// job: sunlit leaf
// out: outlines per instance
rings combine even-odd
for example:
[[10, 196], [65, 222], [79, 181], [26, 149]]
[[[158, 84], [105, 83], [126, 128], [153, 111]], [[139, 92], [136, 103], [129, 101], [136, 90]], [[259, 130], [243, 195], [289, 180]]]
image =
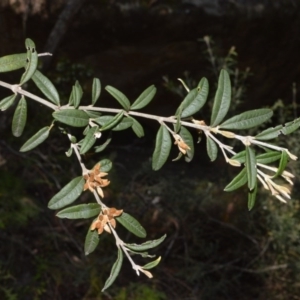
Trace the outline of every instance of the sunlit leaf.
[[93, 252], [96, 248], [98, 245], [100, 240], [99, 237], [97, 230], [91, 231], [89, 226], [89, 229], [86, 236], [85, 241], [84, 248], [84, 252], [86, 256]]
[[106, 86], [105, 88], [120, 104], [127, 112], [130, 108], [130, 103], [127, 97], [121, 92], [115, 88], [111, 86]]
[[110, 171], [112, 167], [112, 163], [111, 160], [107, 159], [101, 159], [103, 160], [99, 161], [100, 165], [100, 171], [103, 172], [108, 172]]
[[122, 248], [118, 248], [118, 257], [112, 268], [109, 278], [106, 281], [104, 286], [102, 290], [102, 292], [108, 288], [108, 287], [112, 285], [119, 273], [123, 262], [123, 253], [121, 249]]
[[101, 206], [97, 203], [91, 203], [87, 204], [82, 204], [66, 208], [60, 211], [55, 215], [60, 218], [77, 219], [85, 219], [93, 217], [99, 215], [99, 214], [101, 210]]
[[239, 188], [245, 184], [246, 184], [248, 179], [247, 180], [247, 175], [246, 168], [243, 168], [232, 180], [223, 190], [227, 192], [235, 190]]
[[32, 77], [32, 79], [36, 85], [45, 96], [52, 102], [57, 105], [60, 105], [60, 100], [59, 95], [55, 87], [49, 79], [40, 72], [41, 71], [36, 70]]
[[16, 98], [16, 95], [14, 94], [12, 95], [7, 97], [0, 101], [0, 110], [3, 111], [7, 110], [10, 106], [12, 106]]
[[231, 129], [239, 130], [248, 129], [259, 125], [263, 123], [271, 118], [274, 112], [270, 109], [258, 109], [256, 110], [246, 111], [227, 120], [221, 124], [219, 126], [224, 129]]
[[218, 83], [218, 87], [216, 93], [212, 110], [211, 120], [211, 124], [210, 126], [214, 127], [221, 123], [224, 118], [226, 115], [230, 106], [231, 100], [231, 86], [230, 79], [229, 75], [227, 71], [223, 69], [220, 73]]
[[248, 210], [250, 211], [254, 206], [256, 200], [257, 188], [257, 182], [256, 182], [253, 190], [248, 192]]
[[59, 209], [68, 205], [72, 203], [80, 196], [83, 191], [83, 187], [85, 182], [84, 178], [81, 176], [75, 178], [64, 187], [55, 195], [51, 198], [48, 204], [48, 208], [55, 210], [55, 209]]
[[264, 130], [257, 135], [256, 134], [255, 139], [260, 140], [268, 140], [273, 139], [278, 137], [281, 132], [281, 129], [284, 127], [281, 125], [277, 125], [279, 126], [269, 128]]
[[246, 146], [246, 167], [247, 173], [248, 187], [251, 192], [254, 188], [256, 184], [257, 178], [256, 179], [257, 174], [256, 163], [256, 159], [254, 151], [250, 146]]
[[145, 230], [139, 222], [133, 217], [127, 213], [123, 212], [121, 216], [117, 217], [116, 218], [117, 221], [124, 227], [129, 231], [135, 235], [141, 238], [145, 238], [146, 236], [146, 232]]
[[132, 129], [136, 135], [140, 138], [144, 136], [144, 131], [142, 125], [135, 119], [131, 117], [128, 118], [132, 119]]
[[92, 148], [96, 141], [95, 133], [99, 130], [99, 127], [97, 126], [93, 126], [95, 127], [91, 127], [88, 131], [82, 142], [80, 150], [80, 154], [84, 154]]
[[185, 98], [178, 109], [175, 114], [177, 115], [180, 111], [181, 110], [182, 111], [181, 116], [183, 118], [190, 116], [194, 114], [200, 110], [206, 102], [209, 90], [209, 86], [208, 81], [206, 78], [202, 78], [198, 85], [198, 87], [190, 91]]
[[186, 150], [186, 154], [184, 157], [186, 162], [190, 162], [193, 159], [194, 155], [194, 143], [193, 138], [189, 130], [183, 126], [181, 126], [181, 128], [179, 132], [179, 134], [184, 141], [189, 147], [189, 148], [191, 148]]
[[97, 78], [93, 78], [92, 93], [92, 105], [96, 105], [95, 104], [99, 97], [101, 92], [101, 83], [99, 79]]
[[60, 122], [74, 127], [83, 127], [87, 126], [89, 122], [89, 118], [88, 114], [81, 110], [73, 109], [61, 109], [61, 110], [53, 112], [53, 117]]
[[211, 161], [213, 161], [217, 158], [218, 150], [217, 144], [208, 136], [206, 136], [206, 147], [208, 155]]
[[26, 53], [22, 53], [20, 54], [16, 54], [4, 56], [0, 58], [0, 72], [6, 72], [13, 71], [19, 69], [20, 69], [26, 66], [26, 60], [27, 56]]
[[21, 146], [20, 152], [25, 152], [33, 149], [39, 145], [47, 139], [49, 135], [50, 131], [50, 127], [48, 126], [45, 127], [41, 129], [28, 140], [26, 141], [22, 147]]
[[149, 263], [143, 266], [141, 267], [146, 270], [151, 269], [157, 266], [161, 260], [161, 257], [158, 257], [156, 260]]
[[151, 240], [146, 242], [142, 244], [126, 244], [126, 247], [130, 249], [130, 250], [139, 251], [143, 251], [151, 249], [156, 247], [164, 241], [166, 237], [166, 234], [160, 238], [155, 240]]
[[284, 171], [289, 160], [289, 157], [286, 151], [284, 150], [282, 151], [281, 152], [281, 156], [278, 169], [276, 173], [273, 177], [274, 178], [280, 176], [283, 172]]
[[27, 104], [24, 96], [23, 95], [17, 106], [13, 117], [12, 124], [12, 132], [14, 136], [18, 137], [22, 135], [24, 128], [26, 124], [27, 116]]
[[142, 108], [149, 104], [155, 95], [156, 93], [156, 87], [153, 85], [152, 85], [149, 87], [144, 91], [141, 94], [131, 106], [131, 110], [137, 110]]
[[158, 170], [163, 166], [167, 159], [170, 153], [171, 145], [172, 144], [170, 134], [168, 130], [165, 125], [161, 125], [157, 133], [156, 138], [155, 149], [152, 158], [152, 166], [153, 170]]

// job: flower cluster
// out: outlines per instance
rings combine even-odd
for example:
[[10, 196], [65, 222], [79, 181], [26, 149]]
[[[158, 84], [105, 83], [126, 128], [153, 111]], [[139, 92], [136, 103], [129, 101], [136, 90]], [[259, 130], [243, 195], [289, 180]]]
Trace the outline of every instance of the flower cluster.
[[104, 198], [102, 187], [105, 187], [109, 185], [110, 181], [101, 177], [103, 177], [107, 175], [107, 173], [103, 172], [100, 171], [100, 165], [99, 163], [94, 166], [94, 167], [89, 173], [84, 175], [84, 179], [86, 180], [84, 187], [84, 191], [88, 189], [92, 192], [96, 189], [98, 194], [103, 198]]
[[123, 210], [118, 210], [115, 208], [104, 208], [95, 221], [93, 222], [91, 226], [91, 230], [93, 230], [97, 229], [99, 235], [100, 234], [104, 231], [102, 230], [104, 230], [109, 233], [111, 233], [110, 224], [114, 229], [116, 226], [116, 220], [113, 218], [119, 216], [123, 213]]

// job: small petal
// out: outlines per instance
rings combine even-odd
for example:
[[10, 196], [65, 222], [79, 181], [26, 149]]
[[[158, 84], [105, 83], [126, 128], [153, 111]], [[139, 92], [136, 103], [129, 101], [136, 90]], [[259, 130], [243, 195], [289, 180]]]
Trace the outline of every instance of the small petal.
[[100, 189], [102, 188], [98, 186], [97, 189], [97, 193], [98, 193], [100, 197], [104, 198], [104, 194], [102, 189]]
[[141, 268], [138, 270], [142, 272], [149, 278], [153, 278], [153, 275], [148, 271]]

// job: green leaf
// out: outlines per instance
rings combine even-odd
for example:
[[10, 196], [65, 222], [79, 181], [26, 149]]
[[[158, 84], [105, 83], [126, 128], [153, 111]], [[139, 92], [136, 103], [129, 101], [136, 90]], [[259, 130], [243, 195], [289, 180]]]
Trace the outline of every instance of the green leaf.
[[185, 98], [178, 109], [177, 110], [175, 114], [176, 116], [182, 109], [181, 117], [183, 118], [188, 117], [194, 114], [200, 110], [206, 102], [209, 90], [209, 86], [208, 81], [206, 78], [202, 78], [198, 85], [198, 87], [190, 91]]
[[244, 185], [247, 181], [247, 175], [246, 168], [244, 167], [237, 176], [233, 178], [231, 182], [224, 188], [224, 191], [229, 192], [237, 189]]
[[25, 71], [21, 78], [20, 83], [20, 85], [24, 84], [26, 82], [32, 77], [36, 70], [38, 62], [38, 57], [34, 42], [30, 39], [27, 38], [25, 41], [25, 45], [27, 50], [27, 56], [26, 54], [27, 60], [27, 64], [25, 67]]
[[59, 106], [60, 104], [60, 100], [59, 95], [55, 87], [51, 81], [39, 71], [37, 69], [32, 77], [32, 79], [41, 92], [47, 97], [50, 101]]
[[208, 155], [211, 161], [213, 161], [217, 158], [218, 150], [217, 144], [208, 136], [206, 136], [206, 147]]
[[248, 210], [250, 211], [254, 206], [256, 200], [257, 188], [257, 183], [256, 181], [255, 186], [253, 190], [248, 192]]
[[125, 130], [131, 127], [132, 127], [133, 123], [132, 118], [124, 117], [123, 118], [112, 130], [114, 131], [118, 131]]
[[153, 85], [152, 85], [149, 87], [144, 91], [141, 94], [131, 106], [131, 110], [137, 110], [142, 108], [149, 104], [155, 95], [157, 90], [155, 86]]
[[4, 56], [0, 58], [0, 72], [6, 72], [13, 71], [19, 69], [20, 69], [26, 66], [26, 60], [27, 56], [26, 53], [22, 53], [20, 54], [16, 54]]
[[155, 149], [152, 158], [152, 166], [153, 170], [158, 170], [163, 166], [167, 159], [170, 153], [171, 145], [171, 139], [170, 134], [166, 126], [162, 124], [159, 129], [157, 134], [156, 137]]
[[189, 130], [183, 126], [181, 126], [181, 128], [179, 132], [179, 134], [184, 141], [190, 148], [191, 149], [187, 149], [186, 155], [184, 157], [186, 162], [190, 162], [193, 159], [194, 155], [194, 143], [193, 138]]
[[33, 149], [39, 145], [47, 139], [49, 135], [51, 127], [47, 126], [41, 129], [28, 140], [26, 141], [22, 147], [21, 146], [20, 152], [25, 152]]
[[98, 246], [100, 239], [99, 241], [99, 236], [97, 230], [91, 231], [89, 226], [89, 229], [86, 236], [85, 241], [84, 248], [84, 252], [86, 256], [93, 252], [96, 248]]
[[98, 153], [106, 149], [106, 148], [109, 144], [111, 142], [112, 138], [111, 137], [107, 139], [106, 142], [99, 146], [95, 147], [94, 148], [95, 152]]
[[246, 146], [246, 167], [247, 173], [248, 187], [251, 192], [254, 188], [256, 184], [257, 178], [256, 179], [257, 174], [256, 163], [255, 153], [254, 152], [250, 146]]
[[100, 171], [102, 172], [106, 172], [106, 173], [110, 171], [112, 167], [112, 162], [108, 159], [104, 159], [100, 161], [99, 160], [100, 166]]
[[93, 78], [92, 91], [92, 105], [96, 105], [95, 104], [99, 97], [101, 92], [101, 83], [99, 79], [97, 78]]
[[106, 86], [105, 88], [120, 104], [127, 112], [130, 108], [130, 103], [127, 97], [121, 92], [115, 88], [111, 86]]
[[123, 262], [123, 253], [121, 249], [122, 248], [118, 248], [118, 257], [112, 268], [109, 278], [106, 281], [104, 286], [102, 290], [102, 292], [108, 288], [108, 287], [112, 285], [119, 273]]
[[12, 122], [12, 132], [14, 136], [18, 137], [22, 135], [24, 128], [26, 124], [27, 116], [27, 104], [24, 96], [23, 95], [21, 99], [19, 102], [14, 114]]
[[7, 97], [0, 101], [0, 110], [3, 111], [7, 110], [10, 106], [12, 106], [15, 100], [17, 95], [13, 94], [13, 95]]
[[71, 146], [66, 153], [65, 151], [65, 153], [67, 157], [71, 157], [71, 156], [73, 152], [73, 148]]
[[80, 196], [83, 191], [83, 187], [85, 182], [84, 178], [81, 176], [75, 178], [64, 187], [55, 195], [51, 198], [48, 204], [48, 208], [53, 210], [62, 208], [72, 203]]
[[91, 203], [87, 204], [82, 204], [66, 208], [60, 211], [55, 215], [60, 218], [77, 219], [85, 219], [93, 217], [99, 215], [99, 214], [101, 210], [101, 206], [97, 203]]
[[274, 178], [275, 178], [281, 175], [285, 169], [287, 164], [289, 160], [289, 157], [286, 151], [284, 150], [282, 151], [281, 152], [281, 156], [278, 169], [276, 173], [273, 177]]
[[93, 126], [95, 127], [91, 127], [88, 131], [82, 142], [80, 150], [80, 154], [84, 154], [92, 148], [96, 141], [95, 133], [99, 130], [99, 127], [97, 126]]
[[146, 232], [144, 228], [142, 226], [135, 218], [128, 214], [124, 212], [123, 212], [121, 216], [117, 217], [116, 218], [117, 221], [124, 227], [129, 231], [135, 235], [141, 238], [145, 238], [146, 236]]
[[271, 152], [264, 153], [257, 156], [256, 155], [256, 159], [257, 163], [265, 164], [269, 164], [278, 160], [281, 158], [281, 153], [277, 151], [269, 151]]
[[89, 116], [90, 118], [95, 119], [101, 116], [101, 113], [97, 111], [85, 111]]
[[153, 268], [157, 266], [161, 260], [161, 257], [158, 257], [156, 260], [149, 263], [143, 266], [142, 265], [142, 269], [148, 270]]
[[253, 110], [244, 112], [229, 119], [220, 125], [220, 128], [227, 129], [234, 129], [239, 130], [248, 129], [259, 125], [263, 123], [271, 118], [274, 112], [270, 109], [256, 109], [258, 110]]
[[278, 137], [281, 132], [281, 129], [284, 127], [281, 125], [277, 125], [279, 126], [269, 128], [265, 130], [264, 130], [257, 135], [256, 134], [255, 139], [260, 140], [268, 140], [273, 139]]
[[82, 100], [83, 92], [82, 87], [80, 85], [78, 81], [76, 81], [75, 84], [72, 89], [73, 103], [75, 108], [79, 108], [78, 107], [80, 104], [81, 98]]
[[142, 244], [126, 244], [126, 247], [130, 249], [130, 250], [139, 251], [143, 251], [151, 249], [156, 247], [164, 241], [166, 237], [166, 234], [160, 238], [155, 240], [151, 240], [146, 242]]
[[[104, 131], [113, 128], [118, 125], [118, 124], [122, 119], [124, 115], [124, 111], [120, 111], [120, 112], [103, 125], [100, 129], [100, 131]], [[101, 123], [97, 121], [101, 118], [105, 117], [107, 116], [102, 116], [104, 117], [100, 117], [95, 120], [97, 123]]]
[[246, 151], [244, 150], [236, 154], [232, 157], [230, 158], [238, 161], [241, 163], [245, 163], [246, 159]]
[[285, 124], [281, 131], [285, 135], [287, 135], [293, 132], [299, 128], [300, 124], [300, 118], [296, 119], [296, 120], [286, 123]]
[[216, 93], [212, 110], [211, 121], [211, 127], [214, 127], [221, 123], [224, 118], [226, 115], [230, 106], [231, 98], [231, 86], [229, 74], [225, 69], [221, 70], [218, 82], [218, 87]]
[[87, 126], [89, 122], [89, 118], [88, 114], [81, 110], [73, 109], [60, 109], [62, 110], [56, 111], [52, 114], [55, 119], [60, 122], [74, 127], [83, 127]]
[[132, 127], [132, 129], [137, 136], [138, 137], [140, 138], [144, 136], [144, 131], [142, 125], [135, 119], [131, 117], [129, 117], [132, 121], [133, 122]]

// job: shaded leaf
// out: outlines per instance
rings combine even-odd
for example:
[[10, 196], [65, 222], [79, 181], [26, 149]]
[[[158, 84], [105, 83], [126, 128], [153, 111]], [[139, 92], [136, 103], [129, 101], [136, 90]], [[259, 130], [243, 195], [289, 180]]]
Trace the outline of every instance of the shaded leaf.
[[0, 110], [3, 111], [7, 110], [10, 106], [12, 106], [15, 100], [17, 95], [13, 94], [13, 95], [7, 97], [0, 101]]
[[235, 116], [227, 120], [219, 126], [224, 129], [234, 129], [239, 130], [248, 129], [259, 125], [263, 123], [271, 118], [274, 112], [270, 109], [257, 109], [255, 110], [247, 111], [238, 115]]
[[170, 134], [168, 130], [165, 125], [161, 125], [156, 136], [155, 150], [154, 151], [152, 158], [152, 166], [153, 170], [158, 170], [163, 166], [167, 159], [170, 153], [171, 145], [172, 144]]
[[111, 86], [106, 86], [105, 88], [120, 104], [127, 112], [130, 108], [130, 103], [127, 97], [121, 92], [115, 88]]
[[87, 126], [89, 122], [89, 118], [88, 114], [81, 110], [73, 109], [61, 109], [63, 110], [56, 111], [52, 114], [55, 119], [62, 123], [75, 127], [83, 127]]
[[119, 273], [123, 262], [123, 253], [121, 249], [122, 248], [118, 248], [118, 257], [112, 268], [109, 278], [106, 281], [104, 286], [102, 290], [102, 292], [108, 288], [108, 287], [112, 285]]
[[20, 69], [26, 66], [26, 60], [27, 56], [26, 53], [22, 53], [20, 54], [16, 54], [4, 56], [0, 58], [0, 72], [6, 72], [13, 71], [19, 69]]
[[99, 79], [97, 78], [93, 78], [92, 91], [92, 105], [96, 105], [95, 104], [99, 97], [101, 92], [101, 83]]
[[22, 135], [24, 128], [26, 124], [27, 116], [27, 104], [24, 96], [22, 96], [15, 111], [12, 122], [12, 132], [14, 136], [18, 137]]
[[155, 86], [154, 85], [150, 85], [146, 90], [144, 90], [131, 106], [131, 110], [137, 110], [142, 108], [149, 104], [155, 95], [157, 90]]
[[268, 140], [273, 139], [278, 137], [281, 132], [281, 129], [284, 127], [281, 125], [277, 125], [279, 126], [269, 128], [264, 130], [257, 135], [256, 134], [255, 139], [260, 140]]
[[145, 238], [146, 236], [146, 232], [145, 230], [139, 222], [133, 217], [127, 213], [123, 212], [121, 216], [117, 217], [116, 218], [117, 221], [124, 227], [129, 231], [135, 235], [141, 238]]
[[99, 127], [97, 126], [93, 126], [95, 127], [91, 127], [88, 131], [82, 142], [80, 150], [80, 154], [84, 154], [92, 148], [96, 141], [95, 133], [99, 130]]
[[83, 188], [85, 181], [83, 177], [84, 176], [80, 176], [75, 178], [64, 187], [55, 195], [51, 198], [48, 204], [48, 208], [55, 210], [55, 209], [59, 209], [72, 203], [80, 196], [83, 191]]
[[19, 151], [21, 152], [25, 152], [33, 149], [39, 145], [47, 139], [49, 135], [50, 131], [50, 127], [48, 126], [45, 127], [41, 129], [28, 140], [26, 141]]
[[128, 118], [132, 119], [132, 128], [135, 134], [140, 138], [144, 136], [144, 131], [142, 125], [135, 119], [131, 117]]
[[91, 231], [89, 226], [89, 229], [86, 236], [84, 246], [84, 252], [86, 256], [93, 252], [96, 248], [98, 245], [100, 240], [99, 237], [97, 230]]
[[36, 70], [32, 77], [32, 79], [41, 92], [47, 97], [50, 101], [59, 106], [60, 104], [60, 100], [59, 95], [55, 87], [49, 79], [40, 72], [41, 71]]
[[221, 123], [224, 118], [226, 115], [230, 106], [231, 98], [231, 86], [230, 79], [229, 75], [227, 71], [223, 69], [220, 73], [218, 83], [218, 87], [216, 93], [212, 110], [211, 120], [211, 124], [210, 126], [214, 127]]
[[143, 251], [151, 249], [156, 247], [164, 241], [166, 237], [166, 234], [160, 238], [155, 240], [151, 240], [141, 244], [126, 244], [126, 247], [130, 249], [130, 250], [139, 251]]
[[208, 155], [211, 161], [213, 161], [217, 158], [218, 150], [217, 144], [208, 136], [206, 136], [206, 147]]
[[91, 203], [87, 204], [82, 204], [66, 208], [60, 211], [55, 215], [60, 218], [77, 219], [85, 219], [93, 217], [99, 215], [99, 214], [101, 210], [101, 206], [97, 203]]
[[227, 192], [235, 190], [239, 188], [245, 184], [246, 182], [247, 184], [247, 175], [246, 168], [243, 168], [232, 180], [223, 190]]
[[251, 192], [254, 188], [256, 184], [257, 178], [256, 179], [257, 174], [256, 163], [255, 153], [254, 152], [250, 146], [246, 146], [246, 167], [247, 173], [248, 187]]

